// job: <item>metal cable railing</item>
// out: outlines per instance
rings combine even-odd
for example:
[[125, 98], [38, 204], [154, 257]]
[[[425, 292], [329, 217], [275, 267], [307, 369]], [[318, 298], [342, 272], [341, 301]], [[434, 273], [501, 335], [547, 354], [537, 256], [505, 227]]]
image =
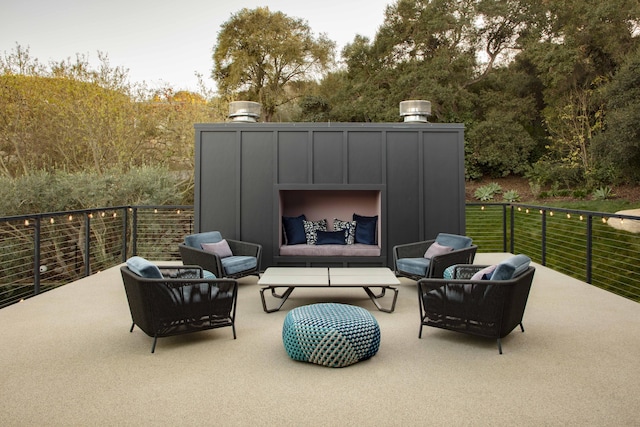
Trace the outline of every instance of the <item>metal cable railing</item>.
[[[153, 260], [179, 260], [178, 245], [187, 234], [193, 233], [193, 206], [122, 206], [114, 207], [0, 218], [0, 308], [122, 263], [131, 255], [139, 255]], [[466, 234], [472, 237], [480, 252], [502, 252], [525, 253], [535, 261], [565, 274], [636, 301], [640, 301], [640, 235], [616, 229], [607, 224], [612, 217], [624, 221], [640, 221], [640, 217], [519, 204], [493, 204], [467, 203], [466, 208]]]
[[193, 215], [193, 206], [122, 206], [97, 209], [60, 212], [0, 218], [0, 308], [121, 263], [133, 255], [140, 255], [150, 259], [167, 260], [178, 259], [177, 246], [187, 234], [192, 233]]
[[640, 234], [621, 230], [610, 225], [610, 220], [627, 221], [640, 221], [638, 216], [557, 208], [520, 204], [492, 204], [468, 203], [466, 209], [467, 233], [479, 247], [479, 252], [490, 252], [501, 251], [526, 254], [539, 263], [560, 272], [620, 295], [640, 302]]

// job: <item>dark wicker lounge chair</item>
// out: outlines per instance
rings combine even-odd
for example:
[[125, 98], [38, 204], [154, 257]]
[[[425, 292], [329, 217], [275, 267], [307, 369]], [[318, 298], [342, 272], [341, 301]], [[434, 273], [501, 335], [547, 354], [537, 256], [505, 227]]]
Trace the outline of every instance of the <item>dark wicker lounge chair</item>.
[[197, 265], [212, 273], [217, 277], [236, 278], [252, 275], [259, 276], [262, 250], [262, 246], [258, 244], [228, 239], [224, 239], [231, 253], [229, 256], [221, 255], [203, 249], [202, 244], [220, 244], [223, 240], [220, 232], [216, 231], [193, 234], [185, 237], [185, 242], [179, 245], [179, 251], [184, 265]]
[[[499, 353], [502, 354], [501, 339], [507, 336], [517, 325], [524, 332], [522, 321], [535, 270], [528, 262], [515, 272], [515, 277], [504, 280], [470, 280], [474, 275], [488, 266], [466, 265], [457, 265], [451, 268], [452, 279], [442, 279], [426, 278], [418, 281], [419, 302], [421, 313], [421, 323], [419, 336], [421, 339], [423, 326], [431, 326], [483, 337], [493, 338], [497, 340]], [[520, 255], [509, 260], [524, 256]], [[498, 272], [496, 268], [494, 275]]]
[[[416, 280], [423, 278], [441, 278], [445, 269], [450, 266], [456, 264], [472, 264], [477, 250], [477, 246], [472, 244], [471, 239], [465, 236], [461, 236], [450, 234], [440, 233], [436, 239], [405, 244], [394, 246], [393, 250], [394, 260], [394, 268], [397, 275], [406, 277]], [[443, 246], [453, 247], [452, 251], [433, 256], [429, 259], [425, 258], [425, 253], [435, 242]]]
[[130, 331], [131, 333], [136, 325], [149, 336], [154, 338], [151, 351], [154, 353], [158, 337], [163, 337], [228, 326], [232, 328], [234, 340], [236, 338], [235, 325], [235, 315], [237, 296], [237, 281], [228, 279], [203, 278], [203, 270], [197, 266], [166, 266], [140, 267], [140, 258], [135, 257], [139, 263], [121, 267], [121, 272], [133, 322]]

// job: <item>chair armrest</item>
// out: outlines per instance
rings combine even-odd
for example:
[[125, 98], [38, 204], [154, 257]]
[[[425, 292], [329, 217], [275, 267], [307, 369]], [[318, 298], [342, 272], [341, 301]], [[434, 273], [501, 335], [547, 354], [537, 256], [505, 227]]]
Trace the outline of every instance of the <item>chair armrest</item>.
[[226, 239], [233, 254], [233, 255], [244, 256], [252, 256], [260, 259], [262, 250], [262, 245], [254, 243], [228, 239]]
[[444, 271], [447, 268], [452, 265], [459, 264], [472, 264], [477, 250], [477, 245], [473, 245], [466, 248], [456, 250], [440, 255], [432, 257], [429, 266], [429, 270], [427, 273], [427, 277], [436, 277], [440, 278], [443, 277]]
[[429, 246], [435, 242], [435, 240], [430, 240], [426, 241], [423, 241], [393, 246], [394, 265], [398, 259], [407, 258], [416, 258], [423, 257], [425, 253]]
[[179, 244], [179, 251], [184, 265], [194, 265], [199, 266], [203, 269], [209, 271], [219, 278], [225, 276], [220, 257], [213, 253], [192, 247], [188, 246], [184, 244]]

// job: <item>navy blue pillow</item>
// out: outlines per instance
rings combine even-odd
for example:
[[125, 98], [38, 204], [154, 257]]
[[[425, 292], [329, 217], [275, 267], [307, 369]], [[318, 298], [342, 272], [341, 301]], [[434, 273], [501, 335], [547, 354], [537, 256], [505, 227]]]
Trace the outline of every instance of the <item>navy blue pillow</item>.
[[303, 221], [307, 219], [304, 214], [297, 217], [282, 217], [284, 232], [285, 232], [286, 244], [290, 245], [301, 244], [307, 244], [306, 237]]
[[346, 243], [344, 230], [334, 231], [323, 231], [319, 230], [316, 231], [317, 237], [316, 245], [333, 244], [345, 245]]
[[363, 216], [353, 213], [353, 220], [356, 221], [355, 243], [359, 243], [371, 245], [376, 245], [376, 233], [378, 216], [371, 216], [373, 217]]

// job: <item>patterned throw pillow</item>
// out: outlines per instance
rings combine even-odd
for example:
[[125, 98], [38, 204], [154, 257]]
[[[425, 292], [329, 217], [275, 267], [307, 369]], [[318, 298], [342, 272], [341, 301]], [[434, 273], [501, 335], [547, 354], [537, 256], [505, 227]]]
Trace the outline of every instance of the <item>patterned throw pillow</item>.
[[336, 219], [334, 219], [333, 226], [335, 231], [344, 230], [345, 236], [345, 240], [348, 245], [354, 244], [355, 242], [356, 221], [347, 221]]
[[323, 219], [318, 221], [310, 221], [304, 220], [303, 222], [306, 236], [307, 244], [310, 245], [315, 245], [317, 241], [317, 235], [316, 231], [320, 230], [321, 231], [327, 231], [327, 219]]

